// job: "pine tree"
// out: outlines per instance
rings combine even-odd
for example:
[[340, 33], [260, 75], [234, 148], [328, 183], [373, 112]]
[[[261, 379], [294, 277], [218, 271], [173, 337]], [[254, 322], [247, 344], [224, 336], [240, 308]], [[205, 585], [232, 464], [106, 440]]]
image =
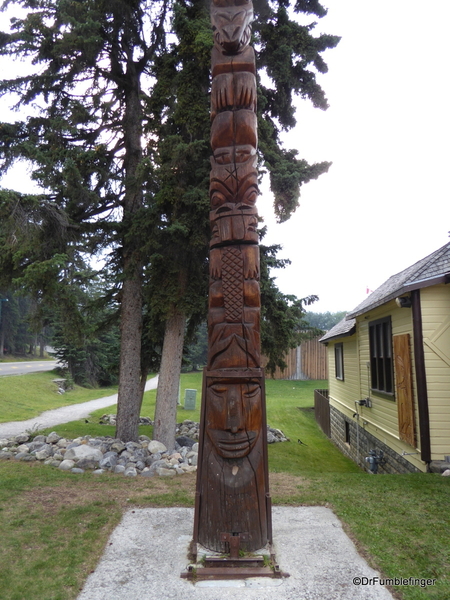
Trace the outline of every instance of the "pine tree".
[[[144, 206], [143, 189], [148, 172], [142, 147], [143, 121], [143, 80], [150, 81], [152, 63], [165, 46], [164, 25], [170, 2], [166, 0], [147, 2], [125, 0], [73, 2], [69, 0], [24, 1], [8, 2], [10, 8], [19, 7], [26, 10], [26, 16], [12, 19], [11, 32], [0, 34], [0, 54], [9, 57], [30, 57], [32, 61], [29, 74], [0, 82], [0, 94], [13, 93], [19, 98], [18, 105], [29, 114], [19, 122], [0, 124], [0, 172], [5, 172], [16, 160], [25, 159], [31, 164], [33, 179], [42, 187], [43, 195], [32, 199], [38, 212], [45, 213], [51, 206], [62, 221], [58, 237], [49, 235], [32, 264], [22, 250], [12, 247], [9, 253], [10, 269], [19, 270], [29, 278], [34, 264], [47, 297], [66, 266], [63, 257], [77, 252], [91, 253], [113, 245], [116, 249], [115, 276], [121, 307], [121, 345], [117, 435], [126, 440], [137, 439], [138, 422], [141, 399], [140, 365], [142, 318], [142, 243], [133, 227]], [[8, 201], [4, 210], [11, 209], [8, 217], [13, 217], [15, 208]], [[38, 219], [38, 226], [50, 222]]]
[[186, 329], [193, 331], [206, 314], [207, 280], [207, 261], [209, 241], [209, 175], [210, 169], [209, 128], [209, 68], [212, 43], [208, 8], [203, 2], [179, 2], [174, 5], [172, 29], [178, 40], [155, 65], [156, 84], [148, 105], [153, 136], [157, 141], [155, 145], [155, 161], [159, 167], [156, 176], [159, 185], [154, 200], [157, 217], [152, 235], [153, 251], [150, 257], [148, 293], [153, 321], [164, 322], [164, 339], [162, 347], [153, 437], [172, 449], [175, 443], [176, 412], [179, 390], [179, 380]]
[[[13, 94], [26, 116], [13, 123], [0, 123], [0, 175], [19, 159], [30, 163], [33, 178], [43, 191], [40, 195], [25, 196], [6, 191], [0, 193], [1, 242], [5, 252], [0, 258], [0, 271], [11, 281], [17, 274], [43, 300], [62, 295], [63, 271], [93, 253], [108, 250], [111, 279], [108, 295], [120, 303], [121, 348], [117, 436], [125, 440], [136, 440], [144, 379], [150, 364], [156, 364], [164, 333], [184, 338], [185, 322], [190, 330], [204, 317], [206, 305], [209, 127], [209, 54], [212, 42], [206, 5], [203, 0], [84, 0], [10, 0], [7, 7], [24, 9], [24, 17], [13, 17], [11, 31], [0, 34], [0, 56], [31, 59], [29, 74], [0, 80], [0, 94]], [[259, 83], [259, 114], [260, 164], [268, 170], [275, 197], [275, 211], [282, 221], [297, 208], [300, 186], [325, 171], [330, 163], [310, 164], [296, 157], [296, 151], [282, 149], [278, 133], [294, 125], [293, 93], [310, 99], [318, 108], [326, 108], [326, 99], [313, 73], [327, 71], [321, 53], [337, 44], [338, 37], [313, 35], [313, 25], [297, 25], [287, 9], [320, 17], [327, 13], [316, 0], [255, 0], [254, 34], [259, 68], [266, 71], [272, 85]], [[26, 229], [41, 243], [36, 246], [26, 243]], [[173, 392], [169, 393], [161, 402], [173, 402]], [[179, 367], [167, 369], [176, 377]], [[17, 209], [25, 217], [18, 223]], [[166, 424], [172, 437], [173, 423]], [[175, 363], [180, 363], [178, 348]]]
[[[156, 64], [157, 82], [149, 107], [155, 123], [155, 138], [159, 140], [161, 188], [155, 197], [163, 221], [151, 239], [162, 239], [161, 251], [153, 257], [153, 298], [165, 327], [165, 342], [163, 348], [155, 418], [154, 437], [170, 448], [174, 445], [181, 353], [186, 321], [194, 326], [205, 311], [206, 273], [202, 271], [208, 239], [206, 218], [209, 205], [207, 197], [210, 150], [205, 142], [209, 139], [209, 109], [206, 104], [212, 42], [208, 8], [202, 1], [180, 1], [175, 4], [172, 26], [177, 42]], [[282, 0], [271, 2], [256, 0], [254, 4], [256, 18], [253, 26], [258, 69], [265, 70], [272, 83], [270, 87], [258, 81], [259, 156], [261, 168], [268, 170], [275, 199], [274, 209], [280, 221], [286, 220], [297, 209], [301, 185], [317, 177], [329, 168], [330, 163], [309, 164], [296, 158], [296, 151], [282, 149], [280, 131], [295, 126], [293, 95], [300, 94], [322, 110], [328, 108], [325, 96], [316, 80], [314, 71], [326, 72], [327, 68], [320, 53], [336, 45], [340, 38], [322, 35], [317, 38], [312, 35], [314, 24], [302, 27], [287, 15], [289, 4], [297, 11], [323, 16], [326, 12], [317, 1], [290, 3]], [[302, 320], [303, 306], [313, 301], [314, 297], [301, 300], [281, 294], [267, 272], [262, 301], [266, 300], [263, 342], [269, 357], [269, 370], [282, 363], [284, 353], [298, 340], [292, 325]]]

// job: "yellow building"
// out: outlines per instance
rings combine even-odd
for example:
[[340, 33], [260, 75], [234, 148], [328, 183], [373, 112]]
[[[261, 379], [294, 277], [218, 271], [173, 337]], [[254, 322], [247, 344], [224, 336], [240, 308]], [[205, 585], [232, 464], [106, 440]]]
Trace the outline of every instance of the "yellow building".
[[450, 242], [432, 254], [390, 278], [320, 339], [328, 348], [330, 436], [342, 451], [362, 466], [376, 472], [396, 473], [432, 470], [438, 472], [450, 467], [450, 284]]

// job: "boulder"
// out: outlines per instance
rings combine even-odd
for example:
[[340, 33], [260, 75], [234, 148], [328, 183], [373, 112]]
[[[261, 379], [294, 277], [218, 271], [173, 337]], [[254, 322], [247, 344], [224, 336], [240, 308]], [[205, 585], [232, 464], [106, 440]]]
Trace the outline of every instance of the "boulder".
[[162, 453], [166, 452], [167, 450], [166, 446], [160, 442], [153, 440], [152, 439], [148, 446], [148, 450], [151, 454]]
[[174, 469], [170, 469], [162, 467], [157, 467], [156, 470], [157, 475], [161, 476], [162, 477], [172, 477], [176, 476], [176, 472]]
[[91, 447], [87, 445], [81, 445], [68, 449], [65, 454], [65, 460], [73, 460], [77, 461], [83, 459], [87, 459], [92, 460], [98, 462], [103, 458], [103, 453], [99, 449]]
[[35, 461], [36, 459], [36, 457], [28, 453], [24, 452], [20, 452], [16, 454], [15, 454], [14, 458], [19, 461], [28, 462]]
[[69, 471], [73, 468], [75, 467], [75, 461], [71, 460], [63, 460], [59, 465], [58, 469], [65, 471]]
[[117, 452], [110, 451], [110, 452], [105, 453], [103, 457], [100, 461], [99, 464], [100, 468], [112, 469], [113, 468], [117, 465], [118, 461], [118, 456]]
[[13, 447], [17, 445], [17, 443], [15, 440], [9, 439], [1, 439], [0, 442], [0, 448], [4, 449], [5, 448]]
[[114, 440], [114, 441], [111, 445], [111, 451], [117, 452], [119, 454], [124, 451], [126, 447], [124, 443], [122, 441], [118, 440]]
[[180, 436], [176, 438], [176, 442], [182, 447], [186, 447], [187, 446], [192, 448], [196, 442], [195, 441], [195, 440], [186, 436]]
[[35, 442], [45, 443], [46, 439], [46, 436], [42, 435], [36, 435], [33, 440]]
[[96, 469], [99, 465], [99, 461], [98, 460], [94, 460], [90, 458], [82, 458], [76, 462], [77, 467], [84, 470], [92, 470]]
[[44, 445], [41, 449], [34, 452], [34, 454], [37, 460], [44, 460], [52, 456], [52, 447], [48, 445]]
[[54, 444], [58, 442], [61, 438], [56, 432], [52, 432], [47, 436], [46, 440], [46, 443], [49, 444]]
[[0, 460], [9, 460], [15, 457], [14, 453], [4, 450], [2, 451], [0, 451]]
[[133, 466], [129, 466], [127, 467], [126, 467], [124, 472], [124, 476], [133, 477], [137, 476], [137, 471], [135, 467]]
[[23, 443], [24, 444], [21, 444], [16, 448], [18, 452], [23, 452], [28, 453], [30, 450], [29, 446]]

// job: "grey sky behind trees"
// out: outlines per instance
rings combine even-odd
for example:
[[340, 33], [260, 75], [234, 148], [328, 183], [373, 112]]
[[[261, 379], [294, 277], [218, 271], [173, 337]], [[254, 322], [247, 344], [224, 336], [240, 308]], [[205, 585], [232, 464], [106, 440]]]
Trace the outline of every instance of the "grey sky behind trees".
[[[325, 160], [334, 162], [329, 172], [303, 187], [299, 209], [287, 223], [277, 225], [272, 215], [271, 195], [264, 183], [258, 209], [269, 228], [264, 243], [281, 243], [284, 249], [279, 255], [292, 259], [292, 266], [276, 273], [278, 285], [282, 291], [302, 297], [316, 293], [321, 299], [309, 308], [316, 312], [351, 310], [365, 298], [367, 289], [374, 290], [391, 275], [402, 270], [446, 243], [450, 226], [450, 204], [448, 180], [450, 121], [448, 106], [450, 91], [449, 73], [450, 45], [447, 26], [450, 21], [450, 1], [434, 0], [425, 5], [417, 0], [328, 0], [328, 15], [318, 22], [315, 32], [341, 35], [339, 47], [324, 54], [330, 72], [317, 76], [328, 97], [330, 108], [325, 112], [313, 108], [307, 100], [298, 100], [297, 127], [285, 136], [287, 148], [297, 148], [300, 157], [319, 162]], [[1, 181], [0, 185], [24, 191], [32, 191], [25, 165], [19, 165]], [[10, 68], [15, 75], [21, 64], [1, 62], [0, 67], [5, 75]], [[4, 116], [10, 100], [2, 98], [0, 108]], [[2, 30], [6, 16], [0, 13], [0, 23]]]
[[276, 226], [270, 215], [270, 195], [265, 188], [258, 207], [270, 229], [265, 242], [284, 244], [282, 256], [292, 259], [292, 266], [277, 273], [277, 283], [283, 292], [303, 296], [316, 293], [321, 300], [308, 308], [316, 312], [350, 310], [364, 300], [367, 288], [374, 290], [390, 276], [402, 270], [448, 242], [450, 226], [449, 162], [450, 116], [449, 111], [450, 81], [449, 77], [450, 41], [447, 28], [450, 21], [450, 1], [436, 0], [425, 4], [417, 0], [330, 0], [324, 3], [328, 8], [328, 15], [319, 21], [315, 31], [343, 36], [338, 47], [323, 54], [330, 72], [318, 78], [326, 93], [331, 108], [325, 112], [315, 109], [306, 101], [298, 100], [297, 128], [285, 137], [287, 147], [298, 149], [299, 155], [310, 161], [333, 161], [330, 171], [302, 188], [300, 207], [287, 223]]

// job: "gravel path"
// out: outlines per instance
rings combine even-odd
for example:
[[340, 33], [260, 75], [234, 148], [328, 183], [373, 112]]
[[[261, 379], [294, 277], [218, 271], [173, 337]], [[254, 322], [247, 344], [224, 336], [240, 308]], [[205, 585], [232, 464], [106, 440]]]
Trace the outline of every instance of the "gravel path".
[[[78, 404], [63, 407], [43, 412], [37, 417], [23, 421], [19, 421], [6, 423], [0, 423], [0, 438], [6, 438], [14, 436], [34, 428], [48, 428], [53, 426], [88, 417], [90, 413], [101, 408], [107, 407], [117, 403], [117, 394]], [[158, 376], [147, 381], [145, 388], [146, 391], [157, 388]]]

